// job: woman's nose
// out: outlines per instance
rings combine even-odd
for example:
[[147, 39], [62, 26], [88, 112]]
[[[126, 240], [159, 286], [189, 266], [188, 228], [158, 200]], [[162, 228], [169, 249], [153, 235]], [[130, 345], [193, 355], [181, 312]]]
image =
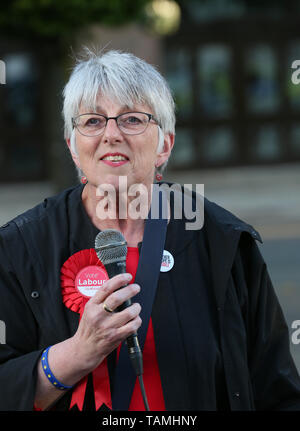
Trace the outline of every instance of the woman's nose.
[[104, 139], [109, 139], [109, 140], [113, 139], [114, 140], [118, 140], [118, 141], [123, 139], [123, 136], [117, 124], [117, 123], [116, 119], [112, 118], [109, 118], [107, 121], [106, 126], [104, 130], [104, 136], [103, 134]]

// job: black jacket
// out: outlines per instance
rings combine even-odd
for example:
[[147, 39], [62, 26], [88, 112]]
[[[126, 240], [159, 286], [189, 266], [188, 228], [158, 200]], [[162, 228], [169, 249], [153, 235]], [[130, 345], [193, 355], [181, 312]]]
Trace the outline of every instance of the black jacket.
[[[215, 322], [222, 360], [228, 408], [232, 410], [300, 409], [300, 380], [289, 350], [289, 333], [263, 259], [256, 244], [256, 240], [261, 240], [259, 235], [252, 227], [217, 205], [205, 199], [205, 220], [203, 229], [196, 231], [183, 229], [185, 220], [171, 220], [168, 227], [165, 249], [171, 252], [176, 262], [172, 271], [160, 275], [152, 316], [157, 355], [165, 401], [167, 410], [196, 410], [203, 409], [201, 390], [203, 383], [203, 373], [197, 366], [198, 345], [196, 328], [200, 328], [200, 317], [197, 313], [197, 283], [199, 272], [197, 263], [200, 236], [204, 234], [208, 258], [207, 265], [211, 280], [210, 289], [214, 299], [211, 313]], [[71, 200], [81, 195], [82, 186], [77, 186], [61, 193], [19, 216], [0, 229], [0, 319], [6, 323], [6, 344], [0, 345], [0, 410], [32, 410], [36, 383], [36, 366], [42, 351], [45, 347], [59, 342], [73, 335], [78, 327], [79, 316], [64, 306], [62, 302], [60, 283], [60, 268], [70, 255], [81, 249], [78, 237], [81, 227], [76, 225], [71, 213]]]

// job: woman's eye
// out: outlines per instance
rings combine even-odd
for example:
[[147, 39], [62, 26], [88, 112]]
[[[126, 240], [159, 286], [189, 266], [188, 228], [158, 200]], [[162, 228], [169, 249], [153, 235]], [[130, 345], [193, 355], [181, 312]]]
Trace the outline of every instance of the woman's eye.
[[85, 125], [88, 126], [93, 126], [98, 125], [100, 124], [100, 120], [96, 118], [91, 118], [89, 119], [88, 119]]
[[134, 124], [138, 124], [142, 121], [140, 119], [134, 116], [131, 116], [126, 119], [126, 121], [129, 123]]

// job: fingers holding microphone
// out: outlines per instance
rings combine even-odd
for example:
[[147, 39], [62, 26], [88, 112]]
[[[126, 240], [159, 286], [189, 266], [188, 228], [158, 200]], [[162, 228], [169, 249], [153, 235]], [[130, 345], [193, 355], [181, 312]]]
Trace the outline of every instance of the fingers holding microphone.
[[[142, 322], [140, 317], [141, 307], [138, 303], [131, 303], [131, 299], [140, 291], [140, 286], [136, 284], [130, 284], [120, 289], [113, 290], [113, 292], [108, 294], [104, 300], [100, 303], [105, 313], [109, 314], [111, 318], [110, 322], [117, 331], [118, 335], [122, 341], [135, 332], [140, 327]], [[126, 307], [122, 309], [123, 304], [126, 304]]]
[[[111, 313], [115, 311], [121, 311], [120, 308], [124, 303], [128, 306], [131, 299], [136, 294], [140, 291], [140, 287], [136, 284], [127, 284], [132, 278], [131, 274], [119, 274], [103, 284], [103, 288], [94, 296], [94, 301], [97, 303], [102, 303], [103, 308], [106, 312]], [[110, 282], [114, 281], [114, 284], [110, 283]], [[121, 283], [121, 286], [118, 285]]]
[[104, 312], [110, 315], [110, 322], [115, 330], [115, 335], [119, 337], [120, 341], [121, 342], [129, 336], [136, 332], [141, 325], [142, 321], [140, 317], [141, 307], [139, 303], [133, 303], [121, 311], [117, 310], [124, 302], [131, 298], [135, 295], [140, 291], [140, 287], [136, 284], [132, 284], [121, 290], [124, 290], [122, 297], [121, 298], [118, 291], [116, 296], [110, 295], [102, 304]]

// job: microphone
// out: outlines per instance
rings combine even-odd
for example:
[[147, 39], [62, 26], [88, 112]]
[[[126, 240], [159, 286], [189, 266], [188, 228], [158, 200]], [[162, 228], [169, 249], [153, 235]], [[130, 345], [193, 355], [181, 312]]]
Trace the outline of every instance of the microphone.
[[[118, 230], [108, 229], [98, 233], [95, 239], [95, 250], [98, 257], [105, 267], [109, 278], [126, 272], [127, 243], [123, 235]], [[143, 374], [143, 359], [136, 331], [127, 338], [126, 341], [130, 358], [135, 372], [138, 377]], [[131, 305], [131, 300], [129, 299], [118, 307], [118, 312], [123, 310]]]

